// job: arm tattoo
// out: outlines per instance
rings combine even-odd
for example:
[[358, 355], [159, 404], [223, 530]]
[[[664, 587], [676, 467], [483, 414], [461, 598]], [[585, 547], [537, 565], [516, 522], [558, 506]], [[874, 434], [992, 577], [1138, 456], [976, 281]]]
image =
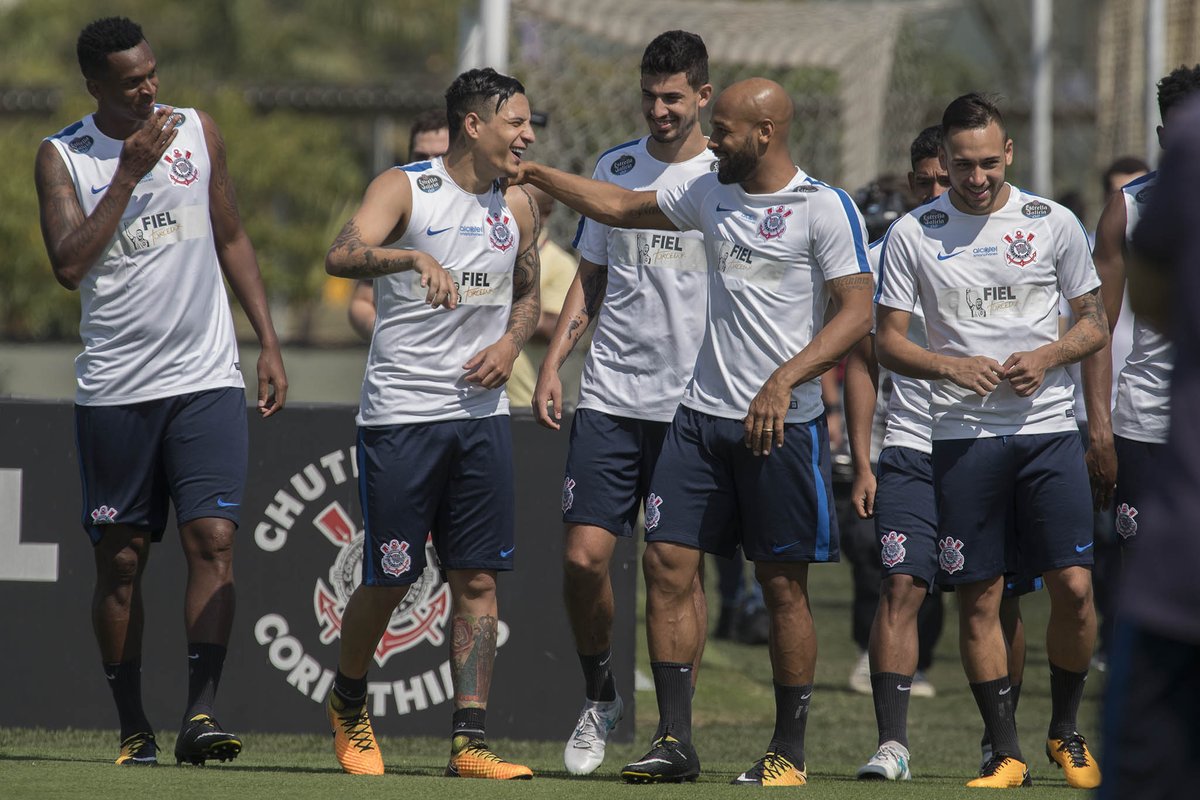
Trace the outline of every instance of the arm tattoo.
[[637, 219], [657, 215], [661, 213], [658, 203], [656, 198], [648, 201], [630, 211], [630, 217]]
[[1077, 362], [1089, 355], [1097, 349], [1096, 343], [1098, 339], [1103, 347], [1103, 341], [1108, 335], [1108, 323], [1106, 313], [1099, 296], [1099, 289], [1094, 289], [1076, 300], [1081, 307], [1078, 312], [1076, 322], [1057, 344], [1057, 358], [1064, 364]]
[[457, 707], [485, 707], [488, 699], [495, 658], [497, 635], [497, 618], [489, 615], [476, 616], [455, 612], [452, 623], [451, 660], [452, 679], [455, 690], [455, 702]]
[[582, 285], [584, 296], [584, 306], [589, 319], [595, 316], [599, 309], [607, 288], [608, 268], [607, 264], [600, 267], [585, 278]]
[[873, 289], [874, 285], [874, 277], [869, 273], [861, 273], [853, 275], [844, 276], [830, 280], [829, 283], [830, 288], [838, 293], [846, 291], [852, 291], [864, 289]]
[[223, 138], [215, 128], [208, 132], [211, 137], [214, 153], [212, 182], [215, 196], [218, 206], [217, 210], [229, 220], [239, 222], [239, 215], [234, 188], [229, 173], [226, 158], [226, 150]]
[[518, 351], [522, 349], [528, 339], [536, 328], [540, 312], [540, 262], [539, 243], [541, 223], [537, 208], [528, 192], [523, 187], [519, 187], [528, 202], [532, 221], [532, 231], [531, 240], [526, 249], [517, 256], [513, 270], [513, 299], [506, 330], [512, 337]]
[[341, 268], [338, 274], [343, 277], [363, 279], [372, 279], [388, 275], [399, 271], [412, 264], [412, 256], [403, 250], [384, 250], [364, 245], [361, 238], [362, 234], [354, 218], [350, 218], [330, 247], [328, 260], [336, 261]]

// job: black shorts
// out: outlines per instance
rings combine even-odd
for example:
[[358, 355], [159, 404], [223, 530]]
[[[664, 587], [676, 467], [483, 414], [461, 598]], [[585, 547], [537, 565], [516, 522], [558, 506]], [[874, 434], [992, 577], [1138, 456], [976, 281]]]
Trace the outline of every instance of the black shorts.
[[1150, 443], [1114, 436], [1114, 445], [1118, 462], [1117, 484], [1114, 496], [1115, 527], [1122, 547], [1138, 546], [1143, 537], [1145, 519], [1140, 517], [1140, 509], [1153, 481], [1153, 464], [1165, 455], [1166, 445]]
[[885, 577], [898, 574], [909, 575], [923, 581], [932, 591], [938, 572], [936, 499], [934, 491], [932, 456], [911, 448], [892, 446], [884, 449], [879, 456], [874, 514], [878, 549]]

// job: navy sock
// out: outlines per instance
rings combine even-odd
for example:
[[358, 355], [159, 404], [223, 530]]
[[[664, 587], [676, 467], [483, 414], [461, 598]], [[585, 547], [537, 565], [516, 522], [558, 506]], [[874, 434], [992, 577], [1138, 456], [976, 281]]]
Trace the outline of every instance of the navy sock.
[[358, 679], [352, 679], [343, 674], [339, 669], [336, 673], [333, 687], [333, 691], [336, 700], [343, 710], [352, 710], [360, 708], [365, 704], [367, 689], [367, 680], [366, 675]]
[[153, 732], [143, 710], [140, 685], [141, 667], [140, 660], [125, 662], [103, 664], [103, 669], [118, 711], [122, 741], [137, 732]]
[[895, 741], [907, 747], [907, 715], [913, 677], [887, 671], [871, 674], [872, 692], [878, 731], [878, 744], [889, 741]]
[[221, 675], [226, 654], [226, 646], [207, 643], [188, 643], [188, 699], [187, 710], [184, 717], [185, 721], [198, 714], [213, 715], [213, 706]]
[[[475, 707], [454, 710], [452, 720], [452, 739], [457, 741], [459, 737], [467, 737], [461, 744], [465, 745], [466, 741], [479, 740], [485, 739], [486, 709]], [[460, 744], [455, 741], [456, 748]]]
[[803, 769], [805, 760], [805, 737], [807, 718], [813, 688], [812, 684], [800, 686], [788, 686], [774, 683], [774, 689], [776, 705], [776, 719], [772, 740], [767, 750], [786, 756], [798, 769]]
[[690, 743], [691, 735], [691, 702], [692, 690], [691, 681], [693, 665], [689, 663], [661, 662], [652, 662], [651, 665], [660, 719], [655, 739], [668, 734], [681, 741]]
[[1051, 720], [1048, 732], [1048, 738], [1065, 739], [1077, 730], [1077, 713], [1081, 701], [1088, 672], [1072, 672], [1058, 667], [1050, 663], [1050, 683], [1052, 706]]
[[591, 701], [611, 702], [616, 696], [614, 680], [610, 669], [611, 649], [607, 649], [600, 653], [593, 655], [578, 654], [585, 678], [585, 697]]
[[1020, 749], [1012, 706], [1011, 685], [1008, 676], [994, 680], [969, 684], [984, 722], [986, 732], [991, 741], [994, 753], [1004, 753], [1024, 762]]

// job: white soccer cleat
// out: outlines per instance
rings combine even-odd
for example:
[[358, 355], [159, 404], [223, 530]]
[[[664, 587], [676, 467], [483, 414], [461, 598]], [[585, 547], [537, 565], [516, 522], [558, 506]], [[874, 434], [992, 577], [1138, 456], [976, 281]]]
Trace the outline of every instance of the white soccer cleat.
[[595, 771], [604, 760], [606, 744], [609, 733], [616, 727], [623, 715], [623, 704], [619, 695], [612, 701], [607, 702], [595, 701], [586, 701], [576, 726], [567, 743], [564, 752], [564, 764], [569, 773], [575, 775], [588, 775]]
[[859, 768], [856, 774], [858, 780], [909, 780], [911, 776], [909, 765], [910, 755], [906, 747], [895, 741], [887, 741], [880, 745], [877, 751], [864, 766]]

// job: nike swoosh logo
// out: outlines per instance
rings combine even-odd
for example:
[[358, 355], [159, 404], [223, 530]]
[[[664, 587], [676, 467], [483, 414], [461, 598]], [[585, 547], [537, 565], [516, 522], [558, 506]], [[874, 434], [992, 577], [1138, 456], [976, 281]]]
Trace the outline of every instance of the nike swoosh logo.
[[235, 503], [223, 501], [224, 500], [218, 497], [216, 503], [219, 508], [227, 508], [236, 507], [240, 505], [239, 503]]
[[515, 549], [515, 546], [506, 550], [502, 549], [500, 552], [500, 558], [508, 558], [512, 554]]
[[796, 541], [782, 546], [773, 546], [772, 549], [773, 553], [778, 554], [782, 553], [800, 544], [802, 542]]
[[671, 764], [669, 760], [657, 758], [652, 758], [641, 761], [633, 762], [627, 766], [631, 767], [652, 764], [654, 763]]
[[189, 660], [197, 660], [200, 658], [200, 654], [196, 653], [197, 654], [189, 654], [188, 657]]
[[906, 687], [901, 685], [897, 685], [897, 690], [901, 692], [907, 692], [911, 691], [911, 687]]
[[947, 260], [963, 253], [966, 250], [960, 250], [953, 253], [945, 253], [947, 254], [939, 253], [937, 255], [937, 260], [942, 261]]
[[100, 187], [92, 186], [91, 189], [91, 193], [95, 195], [100, 193], [106, 190], [110, 184], [106, 184]]
[[737, 209], [729, 208], [723, 208], [718, 202], [716, 209], [717, 213], [729, 213], [734, 211]]
[[453, 226], [437, 230], [431, 228], [427, 228], [426, 235], [431, 236], [435, 236], [450, 230]]
[[1011, 690], [1011, 687], [1010, 687], [1003, 690], [1001, 690], [997, 693], [1001, 696], [1007, 695]]
[[1093, 546], [1094, 542], [1090, 542], [1083, 546], [1076, 545], [1075, 549], [1077, 553], [1082, 553], [1084, 552]]
[[600, 666], [606, 666], [609, 662], [611, 659], [611, 652], [608, 657], [606, 657], [601, 663], [600, 661]]
[[756, 780], [751, 778], [747, 778], [744, 773], [739, 775], [735, 781], [738, 784], [756, 784], [759, 782]]
[[799, 699], [803, 701], [811, 699], [812, 694], [811, 690], [810, 692], [804, 695]]

